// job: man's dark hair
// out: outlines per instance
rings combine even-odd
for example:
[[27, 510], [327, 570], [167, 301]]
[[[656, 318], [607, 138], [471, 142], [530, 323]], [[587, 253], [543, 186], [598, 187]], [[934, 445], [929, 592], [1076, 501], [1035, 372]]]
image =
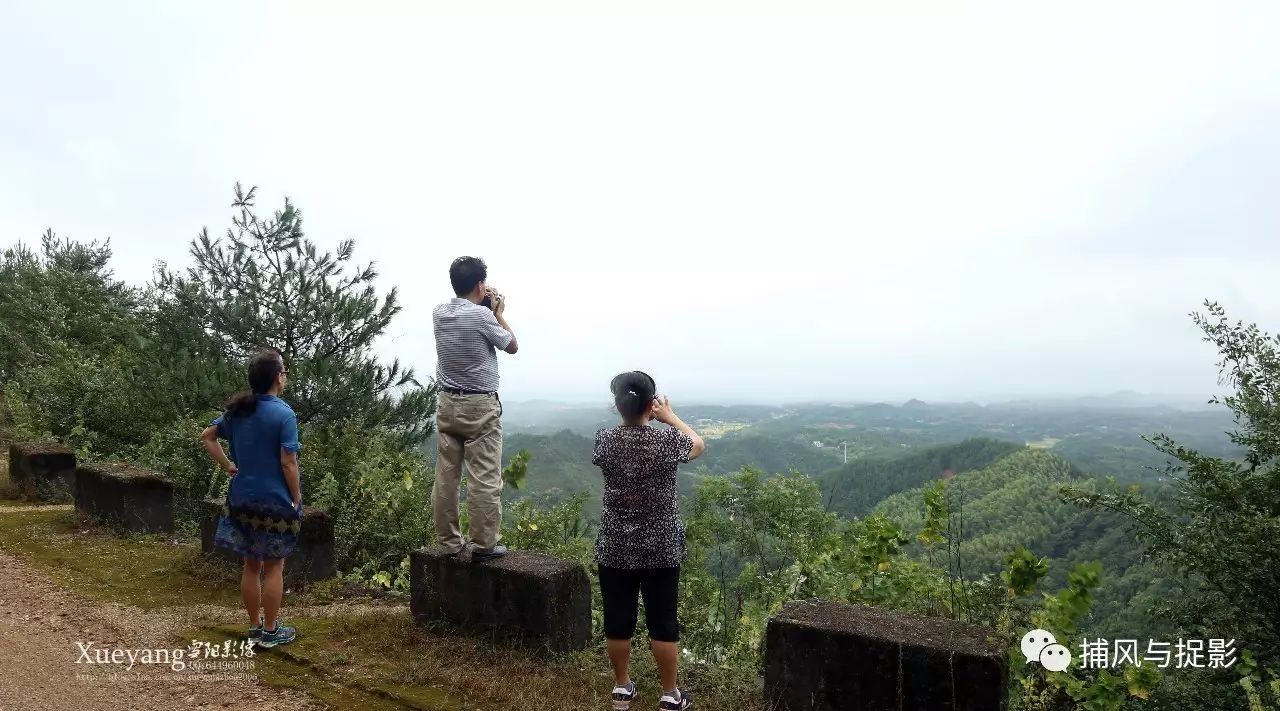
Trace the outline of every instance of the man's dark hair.
[[453, 261], [449, 270], [450, 280], [456, 295], [462, 297], [472, 292], [478, 284], [486, 280], [487, 276], [487, 268], [483, 260], [477, 257], [463, 256]]

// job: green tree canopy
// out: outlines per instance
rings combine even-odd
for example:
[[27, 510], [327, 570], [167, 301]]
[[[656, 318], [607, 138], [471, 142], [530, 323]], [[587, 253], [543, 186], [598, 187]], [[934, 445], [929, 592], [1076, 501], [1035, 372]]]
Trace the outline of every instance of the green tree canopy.
[[289, 200], [269, 218], [260, 217], [255, 208], [256, 188], [246, 190], [237, 182], [232, 207], [237, 211], [223, 239], [211, 238], [206, 228], [190, 245], [194, 264], [180, 274], [160, 265], [155, 284], [181, 312], [192, 314], [205, 330], [219, 339], [225, 352], [234, 360], [242, 360], [257, 348], [272, 347], [281, 351], [289, 368], [290, 400], [302, 423], [333, 424], [352, 422], [388, 428], [414, 444], [430, 435], [435, 404], [434, 384], [423, 385], [397, 360], [386, 366], [373, 355], [373, 344], [401, 310], [394, 287], [382, 296], [374, 288], [377, 272], [372, 263], [361, 267], [353, 264], [354, 240], [342, 240], [334, 252], [322, 252], [303, 234], [301, 213]]
[[111, 254], [109, 242], [82, 243], [60, 238], [49, 229], [42, 237], [39, 254], [21, 243], [0, 254], [0, 381], [8, 382], [15, 378], [19, 369], [38, 360], [47, 360], [68, 350], [100, 351], [118, 343], [131, 343], [136, 329], [130, 314], [137, 293], [115, 279], [107, 267]]
[[149, 426], [158, 414], [148, 401], [151, 394], [141, 377], [147, 372], [140, 354], [143, 326], [134, 312], [140, 293], [116, 280], [107, 268], [111, 253], [108, 243], [80, 243], [58, 237], [50, 230], [43, 235], [39, 254], [22, 244], [0, 253], [0, 378], [4, 391], [5, 416], [20, 434], [30, 437], [60, 437], [82, 447], [93, 441], [113, 449], [131, 449], [146, 441]]

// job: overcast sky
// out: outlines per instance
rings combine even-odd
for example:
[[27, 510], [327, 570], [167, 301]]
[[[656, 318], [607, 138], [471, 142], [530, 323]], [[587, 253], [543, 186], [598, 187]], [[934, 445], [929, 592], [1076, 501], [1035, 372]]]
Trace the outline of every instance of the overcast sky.
[[980, 399], [1137, 391], [1202, 397], [1215, 388], [1215, 355], [1186, 315], [1208, 296], [1237, 316], [1280, 331], [1280, 42], [1280, 3], [1005, 3], [526, 2], [485, 2], [486, 14], [458, 15], [479, 3], [5, 3], [0, 9], [0, 243], [35, 242], [46, 227], [79, 239], [112, 238], [117, 275], [144, 284], [158, 260], [185, 267], [187, 243], [204, 227], [225, 231], [234, 181], [260, 185], [260, 207], [276, 208], [288, 194], [303, 211], [308, 235], [325, 248], [355, 237], [358, 259], [378, 262], [383, 287], [399, 286], [405, 308], [380, 347], [430, 376], [435, 370], [430, 308], [451, 296], [446, 269], [456, 255], [484, 256], [522, 349], [502, 362], [504, 396], [605, 401], [609, 377], [621, 369], [644, 368], [675, 401]]

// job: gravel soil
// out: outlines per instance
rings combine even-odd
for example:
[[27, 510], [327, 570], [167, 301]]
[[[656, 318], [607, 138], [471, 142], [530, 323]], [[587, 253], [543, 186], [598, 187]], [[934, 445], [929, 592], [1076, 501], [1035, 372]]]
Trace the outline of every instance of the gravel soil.
[[323, 708], [306, 694], [260, 686], [251, 670], [219, 672], [175, 671], [165, 664], [137, 665], [126, 671], [127, 664], [83, 664], [80, 643], [94, 643], [90, 650], [186, 648], [174, 635], [188, 627], [188, 621], [214, 615], [238, 620], [233, 609], [181, 608], [147, 612], [122, 605], [90, 603], [61, 588], [13, 556], [0, 552], [0, 711], [59, 711], [75, 709], [136, 709], [141, 710], [270, 708], [288, 711]]

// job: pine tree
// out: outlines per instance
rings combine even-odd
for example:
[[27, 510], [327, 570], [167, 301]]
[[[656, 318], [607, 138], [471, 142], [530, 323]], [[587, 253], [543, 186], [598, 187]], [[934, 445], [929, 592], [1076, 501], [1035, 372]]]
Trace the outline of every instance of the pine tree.
[[41, 236], [41, 248], [38, 253], [21, 243], [0, 253], [0, 384], [14, 380], [23, 366], [53, 358], [55, 350], [70, 348], [100, 353], [119, 343], [127, 343], [133, 340], [135, 325], [128, 315], [138, 294], [115, 278], [107, 266], [111, 256], [110, 241], [82, 243], [59, 237], [50, 229]]
[[207, 227], [190, 245], [194, 264], [181, 275], [159, 266], [156, 285], [174, 303], [195, 317], [207, 332], [217, 337], [230, 358], [242, 360], [264, 347], [277, 348], [285, 359], [290, 385], [286, 396], [302, 423], [337, 425], [348, 423], [386, 427], [400, 434], [408, 445], [420, 442], [430, 434], [435, 406], [435, 384], [424, 386], [397, 360], [384, 366], [371, 351], [374, 343], [401, 310], [395, 287], [381, 297], [374, 288], [377, 272], [373, 264], [353, 266], [354, 240], [341, 240], [335, 252], [321, 252], [303, 233], [301, 212], [286, 198], [283, 208], [264, 220], [255, 210], [256, 186], [246, 191], [236, 183], [233, 222], [222, 239], [211, 239]]

